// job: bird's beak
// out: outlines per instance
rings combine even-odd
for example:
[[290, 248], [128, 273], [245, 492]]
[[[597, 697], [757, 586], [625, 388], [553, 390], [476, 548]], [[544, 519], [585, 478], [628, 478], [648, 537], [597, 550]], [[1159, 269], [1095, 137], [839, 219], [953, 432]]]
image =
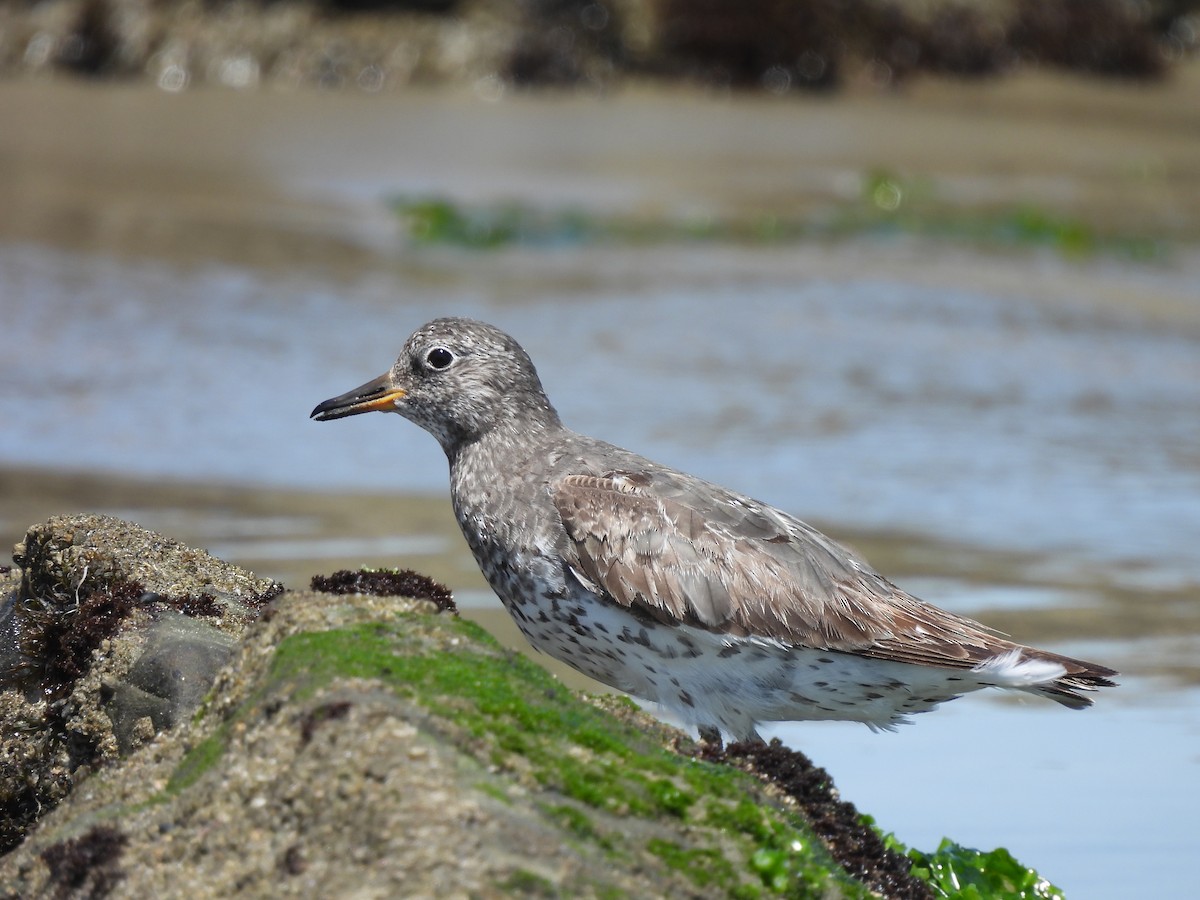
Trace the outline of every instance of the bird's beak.
[[406, 392], [395, 385], [392, 374], [390, 372], [345, 393], [320, 403], [309, 416], [321, 422], [373, 411], [390, 412], [396, 411], [396, 403], [406, 396]]

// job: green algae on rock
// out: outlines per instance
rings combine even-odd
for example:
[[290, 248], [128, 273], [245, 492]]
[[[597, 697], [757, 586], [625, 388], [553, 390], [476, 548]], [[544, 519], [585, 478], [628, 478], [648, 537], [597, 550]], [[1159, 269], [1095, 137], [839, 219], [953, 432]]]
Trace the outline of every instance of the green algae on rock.
[[[501, 833], [523, 850], [516, 866], [511, 853], [487, 852], [472, 864], [480, 881], [496, 890], [544, 880], [560, 895], [598, 896], [610, 891], [648, 896], [675, 893], [703, 896], [869, 896], [869, 892], [838, 868], [798, 814], [746, 773], [675, 754], [667, 746], [680, 735], [633, 711], [625, 721], [573, 695], [537, 665], [501, 648], [474, 623], [413, 609], [389, 618], [320, 631], [300, 630], [280, 639], [237, 705], [226, 708], [212, 732], [184, 755], [159, 798], [163, 804], [185, 802], [189, 792], [224, 778], [262, 729], [291, 722], [285, 749], [272, 747], [267, 758], [293, 757], [276, 776], [279, 784], [294, 784], [290, 769], [325, 741], [362, 747], [359, 756], [328, 768], [327, 778], [355, 784], [363, 771], [392, 771], [376, 757], [387, 750], [355, 736], [359, 716], [383, 715], [417, 725], [410, 737], [426, 747], [415, 755], [434, 754], [461, 776], [455, 802], [471, 805], [475, 821], [505, 820]], [[268, 626], [293, 613], [300, 598], [287, 594]], [[779, 864], [764, 874], [762, 849], [777, 851]], [[438, 817], [426, 809], [422, 817], [428, 826]]]

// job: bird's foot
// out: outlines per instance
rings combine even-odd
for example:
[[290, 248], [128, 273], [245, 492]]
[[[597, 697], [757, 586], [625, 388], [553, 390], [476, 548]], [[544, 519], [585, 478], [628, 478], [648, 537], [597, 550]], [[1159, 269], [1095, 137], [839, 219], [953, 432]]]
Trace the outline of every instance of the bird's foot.
[[723, 749], [723, 741], [719, 728], [711, 725], [702, 725], [697, 727], [700, 739], [707, 744], [709, 749], [718, 752]]

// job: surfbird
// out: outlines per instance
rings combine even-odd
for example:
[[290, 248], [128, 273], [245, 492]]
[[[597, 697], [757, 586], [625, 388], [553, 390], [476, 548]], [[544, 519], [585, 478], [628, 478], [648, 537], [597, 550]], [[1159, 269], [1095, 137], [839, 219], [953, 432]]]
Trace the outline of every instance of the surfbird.
[[315, 407], [311, 417], [324, 421], [375, 411], [398, 413], [432, 433], [448, 456], [453, 508], [462, 532], [488, 582], [532, 645], [602, 683], [666, 707], [710, 741], [756, 739], [759, 722], [851, 719], [885, 731], [945, 701], [988, 686], [1039, 694], [1074, 710], [1092, 705], [1087, 692], [1114, 685], [1110, 668], [1012, 642], [980, 623], [924, 602], [891, 583], [855, 553], [788, 513], [565, 427], [549, 401], [530, 357], [512, 337], [485, 323], [463, 318], [439, 318], [412, 333], [390, 372]]

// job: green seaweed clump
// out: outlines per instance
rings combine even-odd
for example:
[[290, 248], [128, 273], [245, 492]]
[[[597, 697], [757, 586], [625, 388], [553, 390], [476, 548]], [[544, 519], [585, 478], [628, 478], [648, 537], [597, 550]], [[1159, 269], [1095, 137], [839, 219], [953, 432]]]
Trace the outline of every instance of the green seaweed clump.
[[519, 202], [467, 205], [439, 196], [402, 196], [391, 199], [391, 206], [403, 224], [411, 247], [443, 246], [476, 251], [518, 246], [539, 248], [607, 244], [643, 246], [693, 242], [720, 243], [754, 246], [786, 246], [810, 240], [832, 240], [860, 236], [916, 235], [939, 240], [974, 243], [985, 248], [1008, 249], [1047, 248], [1067, 258], [1086, 258], [1101, 254], [1141, 262], [1159, 260], [1167, 255], [1167, 243], [1153, 236], [1104, 231], [1078, 218], [1027, 205], [966, 210], [939, 197], [931, 180], [905, 177], [883, 169], [863, 174], [860, 196], [827, 210], [793, 216], [768, 213], [692, 218], [634, 216], [588, 212], [580, 209], [548, 210]]
[[603, 228], [601, 221], [576, 212], [542, 212], [520, 203], [506, 203], [489, 206], [464, 206], [442, 197], [399, 197], [392, 200], [392, 206], [405, 224], [410, 241], [415, 244], [455, 246], [466, 249], [483, 250], [512, 245], [576, 244], [595, 239]]
[[964, 900], [1064, 900], [1063, 892], [1033, 870], [1024, 866], [1004, 847], [985, 852], [961, 846], [946, 837], [932, 854], [909, 849], [907, 854], [914, 863], [913, 874], [930, 884], [936, 896]]
[[1152, 237], [1104, 231], [1079, 218], [1046, 210], [1029, 204], [1006, 207], [964, 209], [939, 198], [934, 182], [923, 178], [906, 178], [887, 170], [875, 170], [863, 176], [861, 202], [841, 209], [827, 225], [830, 233], [901, 233], [976, 243], [985, 247], [1008, 248], [1048, 248], [1067, 258], [1086, 258], [1100, 254], [1144, 262], [1160, 259], [1166, 255], [1165, 243]]

